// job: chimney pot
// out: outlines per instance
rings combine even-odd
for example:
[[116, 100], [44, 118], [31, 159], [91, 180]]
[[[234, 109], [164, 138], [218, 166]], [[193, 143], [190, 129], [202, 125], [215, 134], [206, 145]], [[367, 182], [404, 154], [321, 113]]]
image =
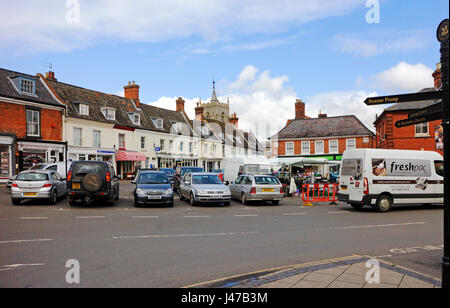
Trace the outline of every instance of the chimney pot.
[[139, 91], [140, 86], [138, 85], [133, 81], [133, 83], [132, 85], [129, 81], [127, 86], [124, 86], [124, 96], [125, 98], [133, 100], [135, 103], [137, 108], [140, 108]]

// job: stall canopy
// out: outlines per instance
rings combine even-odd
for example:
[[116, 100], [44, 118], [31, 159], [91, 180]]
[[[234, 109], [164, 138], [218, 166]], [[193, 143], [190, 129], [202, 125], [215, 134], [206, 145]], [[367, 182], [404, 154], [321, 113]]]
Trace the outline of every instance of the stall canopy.
[[144, 161], [146, 160], [146, 156], [144, 154], [137, 152], [123, 151], [119, 151], [116, 157], [116, 161]]
[[340, 165], [341, 161], [331, 161], [324, 158], [313, 158], [299, 157], [296, 157], [292, 158], [274, 158], [270, 160], [271, 164], [276, 167], [289, 166], [302, 167], [306, 165], [318, 164], [325, 165]]

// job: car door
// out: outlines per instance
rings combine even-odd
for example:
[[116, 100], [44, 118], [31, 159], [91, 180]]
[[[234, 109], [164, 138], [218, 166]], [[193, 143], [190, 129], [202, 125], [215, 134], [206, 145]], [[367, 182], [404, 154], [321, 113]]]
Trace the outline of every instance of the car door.
[[[183, 196], [187, 198], [190, 196], [191, 174], [187, 174], [182, 178], [180, 180], [180, 190]], [[189, 184], [185, 184], [188, 183], [189, 181]]]
[[56, 178], [57, 184], [57, 189], [59, 196], [64, 196], [66, 192], [66, 183], [65, 181], [58, 172], [55, 172], [54, 174]]
[[238, 177], [235, 182], [232, 182], [234, 183], [229, 185], [230, 191], [232, 195], [232, 197], [236, 197], [237, 195], [237, 185], [240, 183], [241, 177]]
[[50, 175], [50, 179], [53, 184], [53, 188], [57, 195], [58, 198], [61, 195], [60, 184], [56, 175], [56, 172], [51, 172]]

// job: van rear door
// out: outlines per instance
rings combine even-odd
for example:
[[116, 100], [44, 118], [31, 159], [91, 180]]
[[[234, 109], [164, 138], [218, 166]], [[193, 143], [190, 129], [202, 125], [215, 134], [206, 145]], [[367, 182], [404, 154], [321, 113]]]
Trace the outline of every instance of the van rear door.
[[340, 179], [339, 181], [340, 185], [339, 189], [341, 194], [345, 194], [349, 195], [349, 201], [363, 201], [363, 185], [364, 187], [363, 178], [363, 172], [364, 160], [361, 158], [350, 158], [342, 160]]

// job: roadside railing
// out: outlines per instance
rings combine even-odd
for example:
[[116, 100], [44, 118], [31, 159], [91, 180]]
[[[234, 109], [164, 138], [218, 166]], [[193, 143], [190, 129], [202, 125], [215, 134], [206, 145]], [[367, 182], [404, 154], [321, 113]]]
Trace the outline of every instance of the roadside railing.
[[337, 195], [339, 188], [339, 184], [321, 183], [322, 184], [316, 183], [318, 184], [304, 184], [302, 187], [302, 196], [303, 206], [313, 206], [312, 202], [330, 202], [330, 204], [337, 204], [338, 198], [337, 200]]

